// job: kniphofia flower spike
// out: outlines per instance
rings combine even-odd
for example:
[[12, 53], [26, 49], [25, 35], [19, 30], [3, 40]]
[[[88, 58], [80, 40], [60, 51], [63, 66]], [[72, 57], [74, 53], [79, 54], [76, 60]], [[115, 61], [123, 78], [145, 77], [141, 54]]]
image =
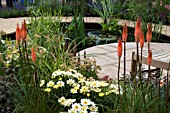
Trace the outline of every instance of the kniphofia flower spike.
[[23, 23], [22, 21], [21, 33], [22, 35], [22, 39], [23, 41], [26, 40], [27, 34], [26, 22], [25, 19]]
[[18, 42], [19, 44], [21, 40], [21, 30], [18, 23], [17, 22], [16, 31], [16, 39]]
[[118, 41], [117, 54], [119, 58], [122, 56], [122, 41], [120, 37], [118, 40]]
[[147, 64], [150, 65], [152, 61], [152, 51], [150, 50], [149, 49], [148, 54]]
[[33, 47], [31, 52], [32, 60], [35, 64], [36, 58], [36, 53], [34, 48]]
[[127, 40], [128, 32], [126, 23], [125, 23], [123, 28], [122, 39], [122, 40], [126, 42]]
[[147, 42], [150, 43], [152, 38], [152, 24], [150, 23], [148, 23], [148, 28], [146, 36]]
[[142, 48], [143, 50], [144, 44], [144, 33], [141, 29], [140, 38], [140, 48]]
[[139, 16], [138, 16], [135, 28], [135, 33], [134, 34], [136, 43], [139, 43], [140, 39], [141, 25], [141, 20]]

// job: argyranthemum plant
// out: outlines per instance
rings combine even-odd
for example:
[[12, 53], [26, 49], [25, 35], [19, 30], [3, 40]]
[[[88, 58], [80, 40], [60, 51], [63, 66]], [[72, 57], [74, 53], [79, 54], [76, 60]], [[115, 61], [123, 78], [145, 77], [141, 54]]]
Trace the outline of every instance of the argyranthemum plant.
[[63, 106], [65, 111], [69, 112], [82, 113], [80, 112], [85, 113], [89, 111], [98, 112], [98, 105], [101, 104], [102, 101], [97, 101], [108, 96], [112, 95], [119, 94], [118, 89], [118, 85], [113, 83], [108, 83], [105, 81], [96, 80], [92, 77], [87, 78], [85, 77], [80, 73], [75, 70], [69, 69], [68, 71], [64, 71], [58, 70], [52, 73], [52, 74], [49, 80], [41, 80], [40, 82], [40, 86], [43, 90], [51, 95], [55, 95], [55, 98], [59, 100], [57, 101]]

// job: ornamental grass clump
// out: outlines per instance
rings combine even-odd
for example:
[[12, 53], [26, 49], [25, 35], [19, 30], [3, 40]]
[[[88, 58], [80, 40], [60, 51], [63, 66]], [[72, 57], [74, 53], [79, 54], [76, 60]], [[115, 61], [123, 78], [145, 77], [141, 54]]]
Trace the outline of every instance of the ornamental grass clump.
[[[69, 112], [73, 111], [78, 112], [80, 113], [81, 111], [88, 112], [98, 112], [99, 110], [103, 110], [102, 107], [98, 107], [101, 105], [103, 106], [106, 104], [100, 99], [108, 97], [111, 99], [110, 97], [111, 95], [115, 95], [122, 94], [122, 90], [119, 91], [118, 85], [113, 83], [108, 83], [104, 81], [96, 80], [92, 77], [88, 78], [85, 77], [80, 73], [75, 70], [71, 69], [70, 69], [66, 71], [64, 71], [58, 70], [52, 73], [51, 78], [50, 76], [49, 80], [41, 80], [40, 85], [41, 89], [51, 95], [55, 95], [56, 99], [57, 99], [59, 104], [63, 106], [64, 113], [65, 112]], [[110, 105], [107, 101], [108, 107], [112, 106], [113, 103], [110, 103]], [[112, 109], [113, 109], [113, 107], [109, 108]]]

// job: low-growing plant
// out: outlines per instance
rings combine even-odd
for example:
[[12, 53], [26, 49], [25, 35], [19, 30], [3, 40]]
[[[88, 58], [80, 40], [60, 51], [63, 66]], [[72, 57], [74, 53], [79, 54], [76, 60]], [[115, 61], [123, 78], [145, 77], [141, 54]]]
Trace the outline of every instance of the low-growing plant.
[[[114, 104], [112, 97], [116, 97], [116, 94], [118, 94], [118, 89], [116, 84], [112, 83], [108, 83], [104, 81], [100, 81], [95, 79], [92, 77], [86, 78], [85, 76], [87, 75], [83, 75], [75, 70], [70, 69], [67, 71], [58, 70], [52, 73], [52, 76], [48, 77], [50, 78], [46, 80], [41, 80], [40, 85], [40, 87], [46, 92], [50, 94], [48, 95], [54, 96], [57, 102], [63, 106], [62, 109], [63, 112], [68, 112], [72, 111], [79, 112], [83, 111], [85, 112], [89, 111], [94, 112], [106, 112], [109, 110], [111, 110], [112, 111]], [[98, 107], [101, 106], [103, 107]]]

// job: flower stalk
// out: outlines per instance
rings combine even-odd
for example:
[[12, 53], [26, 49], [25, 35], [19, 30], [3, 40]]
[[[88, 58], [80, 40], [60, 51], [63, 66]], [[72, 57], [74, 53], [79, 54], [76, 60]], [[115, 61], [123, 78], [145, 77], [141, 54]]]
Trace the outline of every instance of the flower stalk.
[[150, 66], [152, 62], [152, 51], [150, 49], [148, 52], [148, 57], [147, 61], [148, 67], [148, 80], [146, 80], [150, 83], [148, 84], [151, 84], [151, 77]]
[[[150, 23], [148, 23], [148, 28], [146, 36], [147, 41], [148, 45], [148, 53], [151, 53], [150, 48], [150, 44], [152, 37], [152, 24]], [[148, 83], [150, 80], [151, 73], [150, 70], [150, 63], [152, 62], [148, 62]], [[150, 60], [151, 60], [151, 59], [147, 59]], [[149, 54], [148, 57], [149, 58]], [[152, 56], [151, 55], [151, 57], [152, 57]]]
[[21, 64], [22, 70], [24, 70], [23, 63], [22, 54], [20, 45], [21, 39], [21, 30], [19, 24], [17, 24], [16, 29], [16, 39], [18, 46], [20, 57]]
[[140, 36], [140, 44], [141, 52], [141, 56], [139, 64], [139, 76], [141, 89], [143, 98], [144, 105], [146, 103], [145, 100], [145, 93], [143, 92], [143, 88], [142, 79], [143, 81], [141, 66], [142, 68], [142, 53], [144, 45], [144, 33], [141, 29]]
[[[34, 66], [36, 62], [36, 52], [34, 48], [32, 48], [31, 51], [32, 61], [34, 64]], [[37, 77], [36, 72], [36, 66], [35, 66], [34, 67], [34, 75], [32, 79], [34, 82], [35, 84], [36, 81], [36, 77], [37, 79], [36, 75]]]
[[[137, 53], [137, 64], [139, 64], [139, 45], [138, 45], [140, 41], [141, 27], [141, 18], [138, 16], [135, 28], [135, 33], [134, 33], [136, 45], [137, 51], [136, 49]], [[137, 72], [136, 70], [134, 85], [135, 84], [136, 87], [136, 78]], [[140, 67], [140, 66], [139, 65], [139, 67]]]
[[123, 28], [122, 39], [124, 43], [124, 87], [126, 90], [125, 86], [126, 82], [125, 83], [126, 73], [126, 43], [128, 34], [127, 27], [126, 23], [125, 23]]
[[118, 64], [118, 84], [119, 96], [120, 94], [120, 85], [119, 80], [120, 82], [119, 78], [120, 68], [120, 61], [122, 54], [122, 41], [120, 37], [118, 40], [118, 48], [117, 49], [118, 61], [119, 59]]

